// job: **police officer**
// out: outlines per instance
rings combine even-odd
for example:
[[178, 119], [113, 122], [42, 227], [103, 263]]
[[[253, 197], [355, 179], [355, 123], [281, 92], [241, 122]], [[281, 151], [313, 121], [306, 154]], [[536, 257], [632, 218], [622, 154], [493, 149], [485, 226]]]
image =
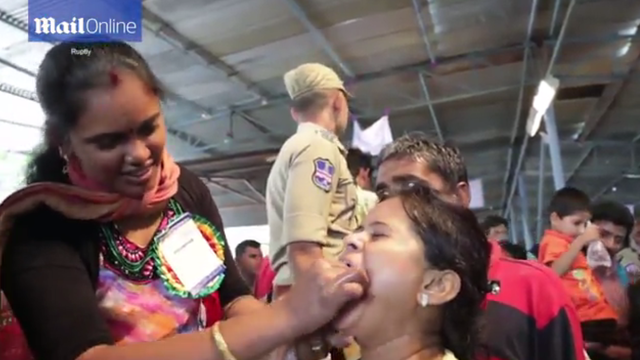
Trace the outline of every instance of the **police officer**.
[[296, 274], [302, 272], [315, 260], [322, 257], [335, 258], [343, 249], [343, 238], [357, 227], [355, 214], [356, 202], [356, 188], [346, 162], [346, 150], [337, 137], [346, 130], [348, 119], [348, 93], [338, 75], [331, 69], [323, 65], [310, 63], [299, 66], [284, 75], [285, 86], [292, 101], [291, 113], [298, 126], [297, 132], [284, 143], [271, 169], [266, 188], [266, 206], [270, 235], [270, 258], [276, 275], [274, 282], [274, 298], [280, 297], [292, 285]]

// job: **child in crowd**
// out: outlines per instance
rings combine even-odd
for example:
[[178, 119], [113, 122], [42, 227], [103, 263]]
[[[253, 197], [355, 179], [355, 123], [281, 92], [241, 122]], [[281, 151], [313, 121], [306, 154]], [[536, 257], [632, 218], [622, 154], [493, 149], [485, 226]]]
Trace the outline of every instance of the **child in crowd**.
[[607, 301], [600, 285], [596, 279], [592, 270], [588, 265], [584, 250], [588, 244], [599, 239], [600, 235], [598, 226], [590, 224], [590, 198], [583, 192], [574, 188], [567, 187], [557, 191], [552, 198], [549, 207], [551, 229], [546, 231], [540, 244], [538, 260], [549, 266], [561, 277], [562, 281], [576, 308], [582, 327], [585, 343], [596, 343], [600, 346], [607, 346], [617, 327], [617, 314]]

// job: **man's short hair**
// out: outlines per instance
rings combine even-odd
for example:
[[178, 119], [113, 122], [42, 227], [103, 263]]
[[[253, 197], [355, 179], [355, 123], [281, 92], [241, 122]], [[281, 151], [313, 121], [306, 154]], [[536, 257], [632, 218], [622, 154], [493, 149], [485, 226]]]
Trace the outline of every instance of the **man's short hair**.
[[561, 218], [581, 212], [589, 212], [590, 208], [590, 198], [584, 191], [571, 187], [565, 187], [555, 192], [551, 199], [548, 210], [550, 214], [556, 213]]
[[440, 176], [451, 189], [455, 188], [459, 182], [468, 183], [468, 177], [466, 167], [462, 156], [458, 148], [450, 145], [438, 143], [423, 133], [413, 133], [402, 136], [384, 149], [380, 157], [380, 164], [390, 160], [409, 159], [424, 162], [431, 172], [433, 172]]
[[617, 226], [622, 226], [625, 230], [625, 237], [624, 246], [628, 246], [629, 238], [634, 226], [635, 220], [630, 210], [625, 205], [615, 201], [606, 200], [598, 202], [591, 205], [590, 209], [591, 215], [591, 221], [607, 221], [612, 223]]
[[235, 251], [235, 257], [238, 258], [243, 255], [245, 251], [249, 248], [252, 248], [261, 249], [261, 245], [258, 241], [252, 240], [244, 240], [236, 246]]
[[329, 105], [330, 95], [329, 90], [317, 90], [306, 94], [299, 97], [291, 101], [291, 106], [295, 112], [303, 114], [313, 114], [317, 113], [321, 111]]
[[503, 217], [496, 215], [490, 215], [485, 218], [481, 224], [482, 228], [486, 235], [487, 234], [488, 234], [491, 229], [502, 225], [508, 228], [509, 225], [507, 220]]
[[355, 148], [350, 148], [346, 157], [348, 166], [350, 172], [354, 178], [358, 175], [360, 169], [365, 169], [371, 171], [373, 168], [372, 164], [373, 158], [370, 154], [365, 153], [359, 149]]

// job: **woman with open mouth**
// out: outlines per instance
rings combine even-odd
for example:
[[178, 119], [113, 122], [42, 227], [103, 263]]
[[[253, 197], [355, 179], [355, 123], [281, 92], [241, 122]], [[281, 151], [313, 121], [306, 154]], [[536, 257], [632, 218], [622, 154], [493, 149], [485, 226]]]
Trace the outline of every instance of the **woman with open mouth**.
[[472, 211], [440, 200], [427, 186], [414, 182], [404, 183], [396, 193], [386, 194], [368, 215], [361, 229], [346, 239], [347, 248], [340, 260], [348, 266], [366, 272], [369, 285], [362, 299], [354, 303], [333, 324], [341, 335], [354, 337], [361, 349], [361, 360], [427, 360], [446, 359], [469, 360], [481, 358], [482, 352], [479, 343], [481, 305], [490, 288], [487, 278], [487, 273], [490, 256], [490, 246]]

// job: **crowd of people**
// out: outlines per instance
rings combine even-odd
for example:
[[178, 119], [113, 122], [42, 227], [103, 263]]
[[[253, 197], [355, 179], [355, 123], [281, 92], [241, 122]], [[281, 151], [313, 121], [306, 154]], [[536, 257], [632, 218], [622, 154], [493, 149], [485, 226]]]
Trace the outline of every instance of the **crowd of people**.
[[[556, 192], [549, 205], [549, 226], [537, 249], [526, 250], [509, 240], [508, 221], [493, 216], [480, 223], [469, 207], [471, 197], [466, 166], [458, 149], [416, 133], [398, 138], [381, 153], [374, 167], [370, 157], [356, 150], [347, 151], [338, 139], [348, 126], [348, 92], [334, 71], [320, 64], [305, 64], [283, 75], [298, 131], [284, 143], [267, 180], [266, 207], [270, 236], [269, 256], [263, 256], [258, 242], [246, 241], [230, 251], [220, 213], [206, 186], [192, 172], [173, 161], [166, 148], [166, 126], [161, 107], [164, 90], [142, 56], [124, 43], [60, 43], [46, 54], [37, 76], [37, 94], [46, 117], [44, 142], [31, 159], [24, 186], [0, 204], [0, 280], [3, 321], [0, 328], [0, 358], [4, 360], [170, 360], [318, 359], [406, 360], [544, 360], [629, 359], [640, 354], [634, 352], [640, 319], [640, 298], [638, 245], [633, 241], [634, 218], [625, 206], [612, 202], [593, 203], [580, 189], [566, 188]], [[90, 48], [88, 56], [72, 55], [79, 48]]]

